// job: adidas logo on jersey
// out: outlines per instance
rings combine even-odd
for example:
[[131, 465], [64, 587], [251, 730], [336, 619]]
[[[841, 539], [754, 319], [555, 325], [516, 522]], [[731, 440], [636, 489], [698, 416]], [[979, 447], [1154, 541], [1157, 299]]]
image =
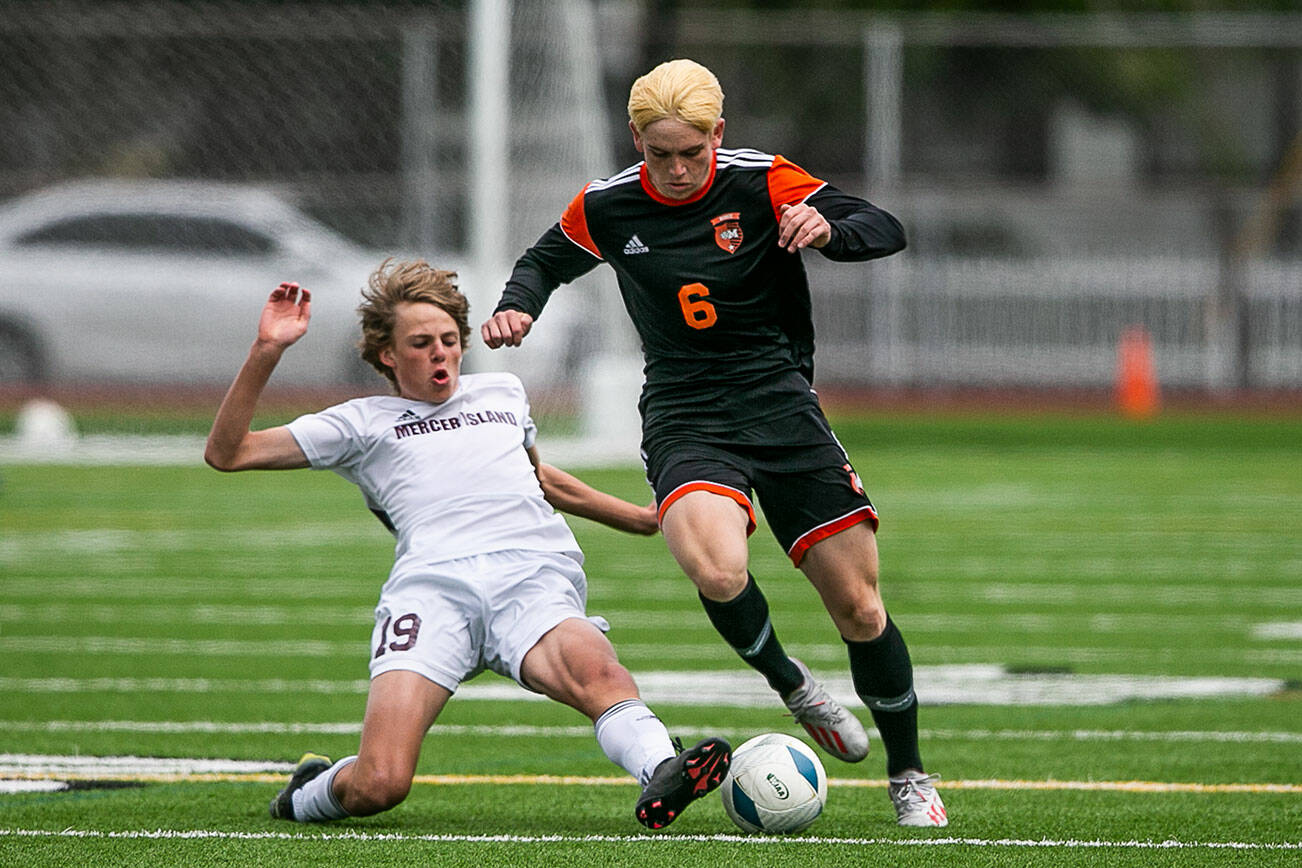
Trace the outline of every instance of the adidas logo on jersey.
[[635, 233], [628, 241], [623, 249], [624, 255], [629, 255], [640, 254], [649, 252], [649, 248], [644, 244]]
[[417, 420], [421, 417], [411, 409], [407, 409], [404, 413], [400, 415], [396, 421], [400, 423], [413, 420]]

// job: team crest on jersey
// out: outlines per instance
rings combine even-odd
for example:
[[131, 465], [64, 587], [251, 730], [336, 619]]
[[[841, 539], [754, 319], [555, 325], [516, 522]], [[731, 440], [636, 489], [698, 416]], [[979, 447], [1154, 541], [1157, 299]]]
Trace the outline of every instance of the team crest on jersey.
[[711, 222], [714, 227], [714, 238], [717, 245], [726, 252], [733, 253], [741, 246], [743, 239], [743, 233], [740, 223], [740, 212], [728, 212], [712, 218]]

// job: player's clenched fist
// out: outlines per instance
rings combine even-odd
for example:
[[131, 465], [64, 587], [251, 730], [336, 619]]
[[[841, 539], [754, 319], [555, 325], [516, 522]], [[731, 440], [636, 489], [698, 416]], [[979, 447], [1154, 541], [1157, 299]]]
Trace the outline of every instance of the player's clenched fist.
[[780, 213], [778, 245], [792, 253], [810, 246], [817, 248], [823, 247], [831, 240], [831, 227], [825, 217], [814, 207], [804, 203], [794, 205], [782, 204]]
[[496, 313], [481, 326], [481, 334], [487, 346], [495, 349], [502, 346], [519, 346], [531, 329], [533, 317], [526, 313], [514, 310], [505, 310]]

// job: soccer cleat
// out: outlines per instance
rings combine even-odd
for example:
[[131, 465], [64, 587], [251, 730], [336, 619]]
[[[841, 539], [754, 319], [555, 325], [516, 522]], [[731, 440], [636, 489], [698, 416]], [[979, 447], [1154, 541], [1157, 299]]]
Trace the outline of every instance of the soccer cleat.
[[275, 819], [295, 820], [293, 805], [293, 794], [332, 766], [332, 762], [328, 757], [308, 752], [301, 757], [287, 785], [271, 800], [269, 808], [271, 817]]
[[889, 779], [888, 793], [896, 810], [898, 825], [912, 827], [944, 827], [948, 825], [947, 812], [934, 785], [940, 775], [927, 775], [921, 772], [910, 770], [900, 777]]
[[810, 736], [820, 747], [833, 756], [847, 762], [860, 762], [869, 754], [869, 737], [861, 722], [830, 695], [814, 678], [804, 663], [792, 657], [793, 662], [802, 673], [805, 680], [802, 686], [784, 698], [785, 703], [796, 721], [802, 725]]
[[683, 751], [679, 742], [674, 743], [679, 752], [676, 756], [665, 760], [658, 765], [642, 792], [635, 809], [635, 814], [639, 822], [651, 829], [661, 829], [671, 824], [688, 804], [716, 789], [726, 777], [731, 762], [731, 748], [726, 740], [712, 737], [700, 741], [693, 748]]

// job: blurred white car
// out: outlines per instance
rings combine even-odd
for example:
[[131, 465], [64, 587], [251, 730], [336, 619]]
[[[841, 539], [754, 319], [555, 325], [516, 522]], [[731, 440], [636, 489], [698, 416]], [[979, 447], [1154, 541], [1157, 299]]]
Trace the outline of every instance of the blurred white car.
[[63, 184], [0, 204], [0, 380], [90, 383], [226, 383], [233, 377], [255, 336], [258, 314], [268, 294], [280, 281], [295, 280], [312, 291], [312, 320], [308, 335], [285, 356], [272, 382], [299, 385], [335, 384], [375, 378], [359, 359], [355, 346], [359, 333], [355, 310], [368, 274], [380, 261], [267, 190], [207, 182], [91, 180]]

